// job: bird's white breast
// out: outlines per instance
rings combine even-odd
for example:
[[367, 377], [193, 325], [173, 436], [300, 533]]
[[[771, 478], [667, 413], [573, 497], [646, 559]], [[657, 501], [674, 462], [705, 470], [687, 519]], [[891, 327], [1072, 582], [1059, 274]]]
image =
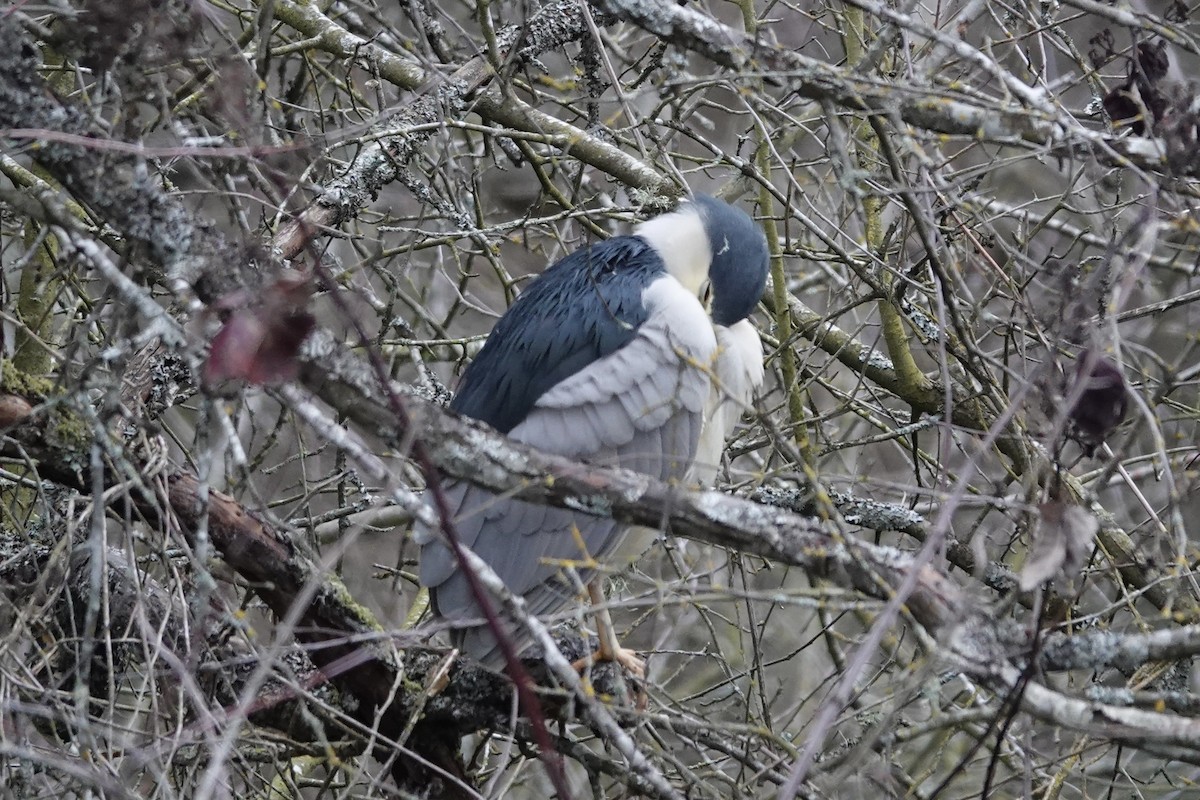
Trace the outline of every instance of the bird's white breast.
[[703, 359], [705, 363], [713, 357], [718, 347], [715, 331], [707, 312], [694, 292], [672, 276], [664, 276], [652, 282], [644, 291], [642, 297], [649, 316], [645, 326], [649, 328], [660, 328], [668, 331], [671, 341], [689, 355]]
[[695, 480], [706, 486], [713, 484], [727, 437], [764, 382], [763, 351], [761, 339], [757, 331], [749, 320], [743, 320], [731, 326], [716, 326], [717, 351], [713, 365], [714, 380], [692, 474]]

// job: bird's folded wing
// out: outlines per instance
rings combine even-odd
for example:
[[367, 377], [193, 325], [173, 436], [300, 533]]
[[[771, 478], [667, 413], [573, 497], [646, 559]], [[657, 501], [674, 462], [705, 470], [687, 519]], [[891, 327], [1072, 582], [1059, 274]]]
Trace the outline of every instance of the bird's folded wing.
[[685, 295], [692, 305], [654, 312], [628, 344], [557, 384], [539, 398], [526, 418], [510, 432], [511, 438], [557, 454], [605, 465], [630, 468], [663, 479], [682, 476], [694, 457], [701, 419], [708, 397], [716, 342], [712, 327], [698, 302]]

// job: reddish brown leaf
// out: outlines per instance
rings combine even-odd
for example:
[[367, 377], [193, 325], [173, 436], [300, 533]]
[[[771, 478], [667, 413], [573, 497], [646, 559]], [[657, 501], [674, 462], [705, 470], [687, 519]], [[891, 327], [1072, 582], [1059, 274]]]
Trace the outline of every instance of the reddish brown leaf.
[[246, 293], [239, 292], [221, 299], [215, 305], [221, 308], [242, 305], [231, 313], [213, 340], [209, 357], [204, 366], [203, 382], [210, 387], [232, 380], [241, 380], [257, 385], [280, 383], [296, 378], [299, 367], [297, 356], [300, 346], [316, 325], [314, 317], [304, 309], [310, 294], [310, 277], [304, 273], [282, 277], [266, 288], [258, 302], [245, 306]]

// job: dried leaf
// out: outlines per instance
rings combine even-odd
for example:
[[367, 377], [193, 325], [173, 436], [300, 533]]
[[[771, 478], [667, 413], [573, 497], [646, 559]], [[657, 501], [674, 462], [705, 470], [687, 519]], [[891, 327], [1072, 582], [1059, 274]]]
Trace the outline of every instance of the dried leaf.
[[[1127, 387], [1120, 369], [1108, 359], [1086, 349], [1078, 356], [1075, 376], [1076, 386], [1069, 388], [1068, 395], [1076, 398], [1069, 413], [1072, 424], [1074, 437], [1083, 445], [1089, 456], [1124, 419], [1127, 408]], [[1077, 385], [1080, 381], [1084, 383], [1081, 390]]]
[[1108, 92], [1102, 100], [1105, 110], [1114, 123], [1127, 122], [1135, 135], [1145, 135], [1166, 118], [1170, 103], [1160, 84], [1170, 68], [1165, 41], [1156, 43], [1140, 42], [1129, 59], [1127, 78]]
[[0, 429], [6, 429], [22, 422], [32, 413], [33, 408], [26, 400], [18, 396], [4, 393], [0, 398]]
[[[213, 340], [203, 376], [205, 385], [211, 387], [230, 380], [243, 380], [256, 385], [280, 383], [295, 378], [299, 369], [297, 357], [299, 347], [315, 326], [315, 318], [303, 308], [310, 294], [309, 277], [288, 275], [265, 288], [260, 302], [233, 311]], [[237, 293], [237, 297], [223, 298], [216, 306], [221, 307], [245, 302], [242, 293]]]
[[1040, 521], [1034, 532], [1031, 546], [1019, 575], [1019, 585], [1022, 591], [1028, 591], [1061, 575], [1072, 577], [1080, 571], [1089, 556], [1094, 538], [1099, 528], [1098, 522], [1087, 510], [1077, 505], [1053, 501], [1039, 505]]
[[1165, 77], [1169, 69], [1169, 58], [1167, 54], [1165, 40], [1154, 43], [1144, 41], [1138, 44], [1135, 50], [1131, 65], [1131, 75], [1143, 77], [1145, 81], [1153, 84]]

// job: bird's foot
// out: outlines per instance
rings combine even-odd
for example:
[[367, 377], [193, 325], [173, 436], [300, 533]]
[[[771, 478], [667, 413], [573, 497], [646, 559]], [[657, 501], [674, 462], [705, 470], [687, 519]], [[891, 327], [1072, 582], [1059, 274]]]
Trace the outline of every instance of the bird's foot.
[[576, 661], [571, 665], [576, 671], [581, 672], [596, 663], [607, 661], [615, 663], [621, 667], [627, 674], [639, 681], [645, 678], [645, 661], [638, 655], [636, 651], [619, 646], [613, 647], [605, 646], [602, 636], [600, 648], [590, 655]]
[[644, 710], [648, 701], [645, 686], [646, 663], [635, 651], [621, 647], [606, 607], [599, 579], [594, 579], [588, 583], [587, 589], [592, 606], [596, 614], [598, 644], [598, 649], [592, 656], [581, 659], [573, 664], [574, 669], [581, 672], [597, 662], [607, 661], [615, 663], [619, 666], [630, 676], [637, 687], [637, 693], [633, 700], [638, 710]]
[[645, 711], [648, 705], [648, 695], [645, 682], [646, 662], [633, 650], [618, 646], [613, 650], [602, 645], [597, 651], [590, 655], [573, 662], [572, 667], [582, 674], [597, 663], [608, 661], [620, 666], [630, 679], [631, 686], [627, 687], [627, 701], [631, 702], [637, 711]]

